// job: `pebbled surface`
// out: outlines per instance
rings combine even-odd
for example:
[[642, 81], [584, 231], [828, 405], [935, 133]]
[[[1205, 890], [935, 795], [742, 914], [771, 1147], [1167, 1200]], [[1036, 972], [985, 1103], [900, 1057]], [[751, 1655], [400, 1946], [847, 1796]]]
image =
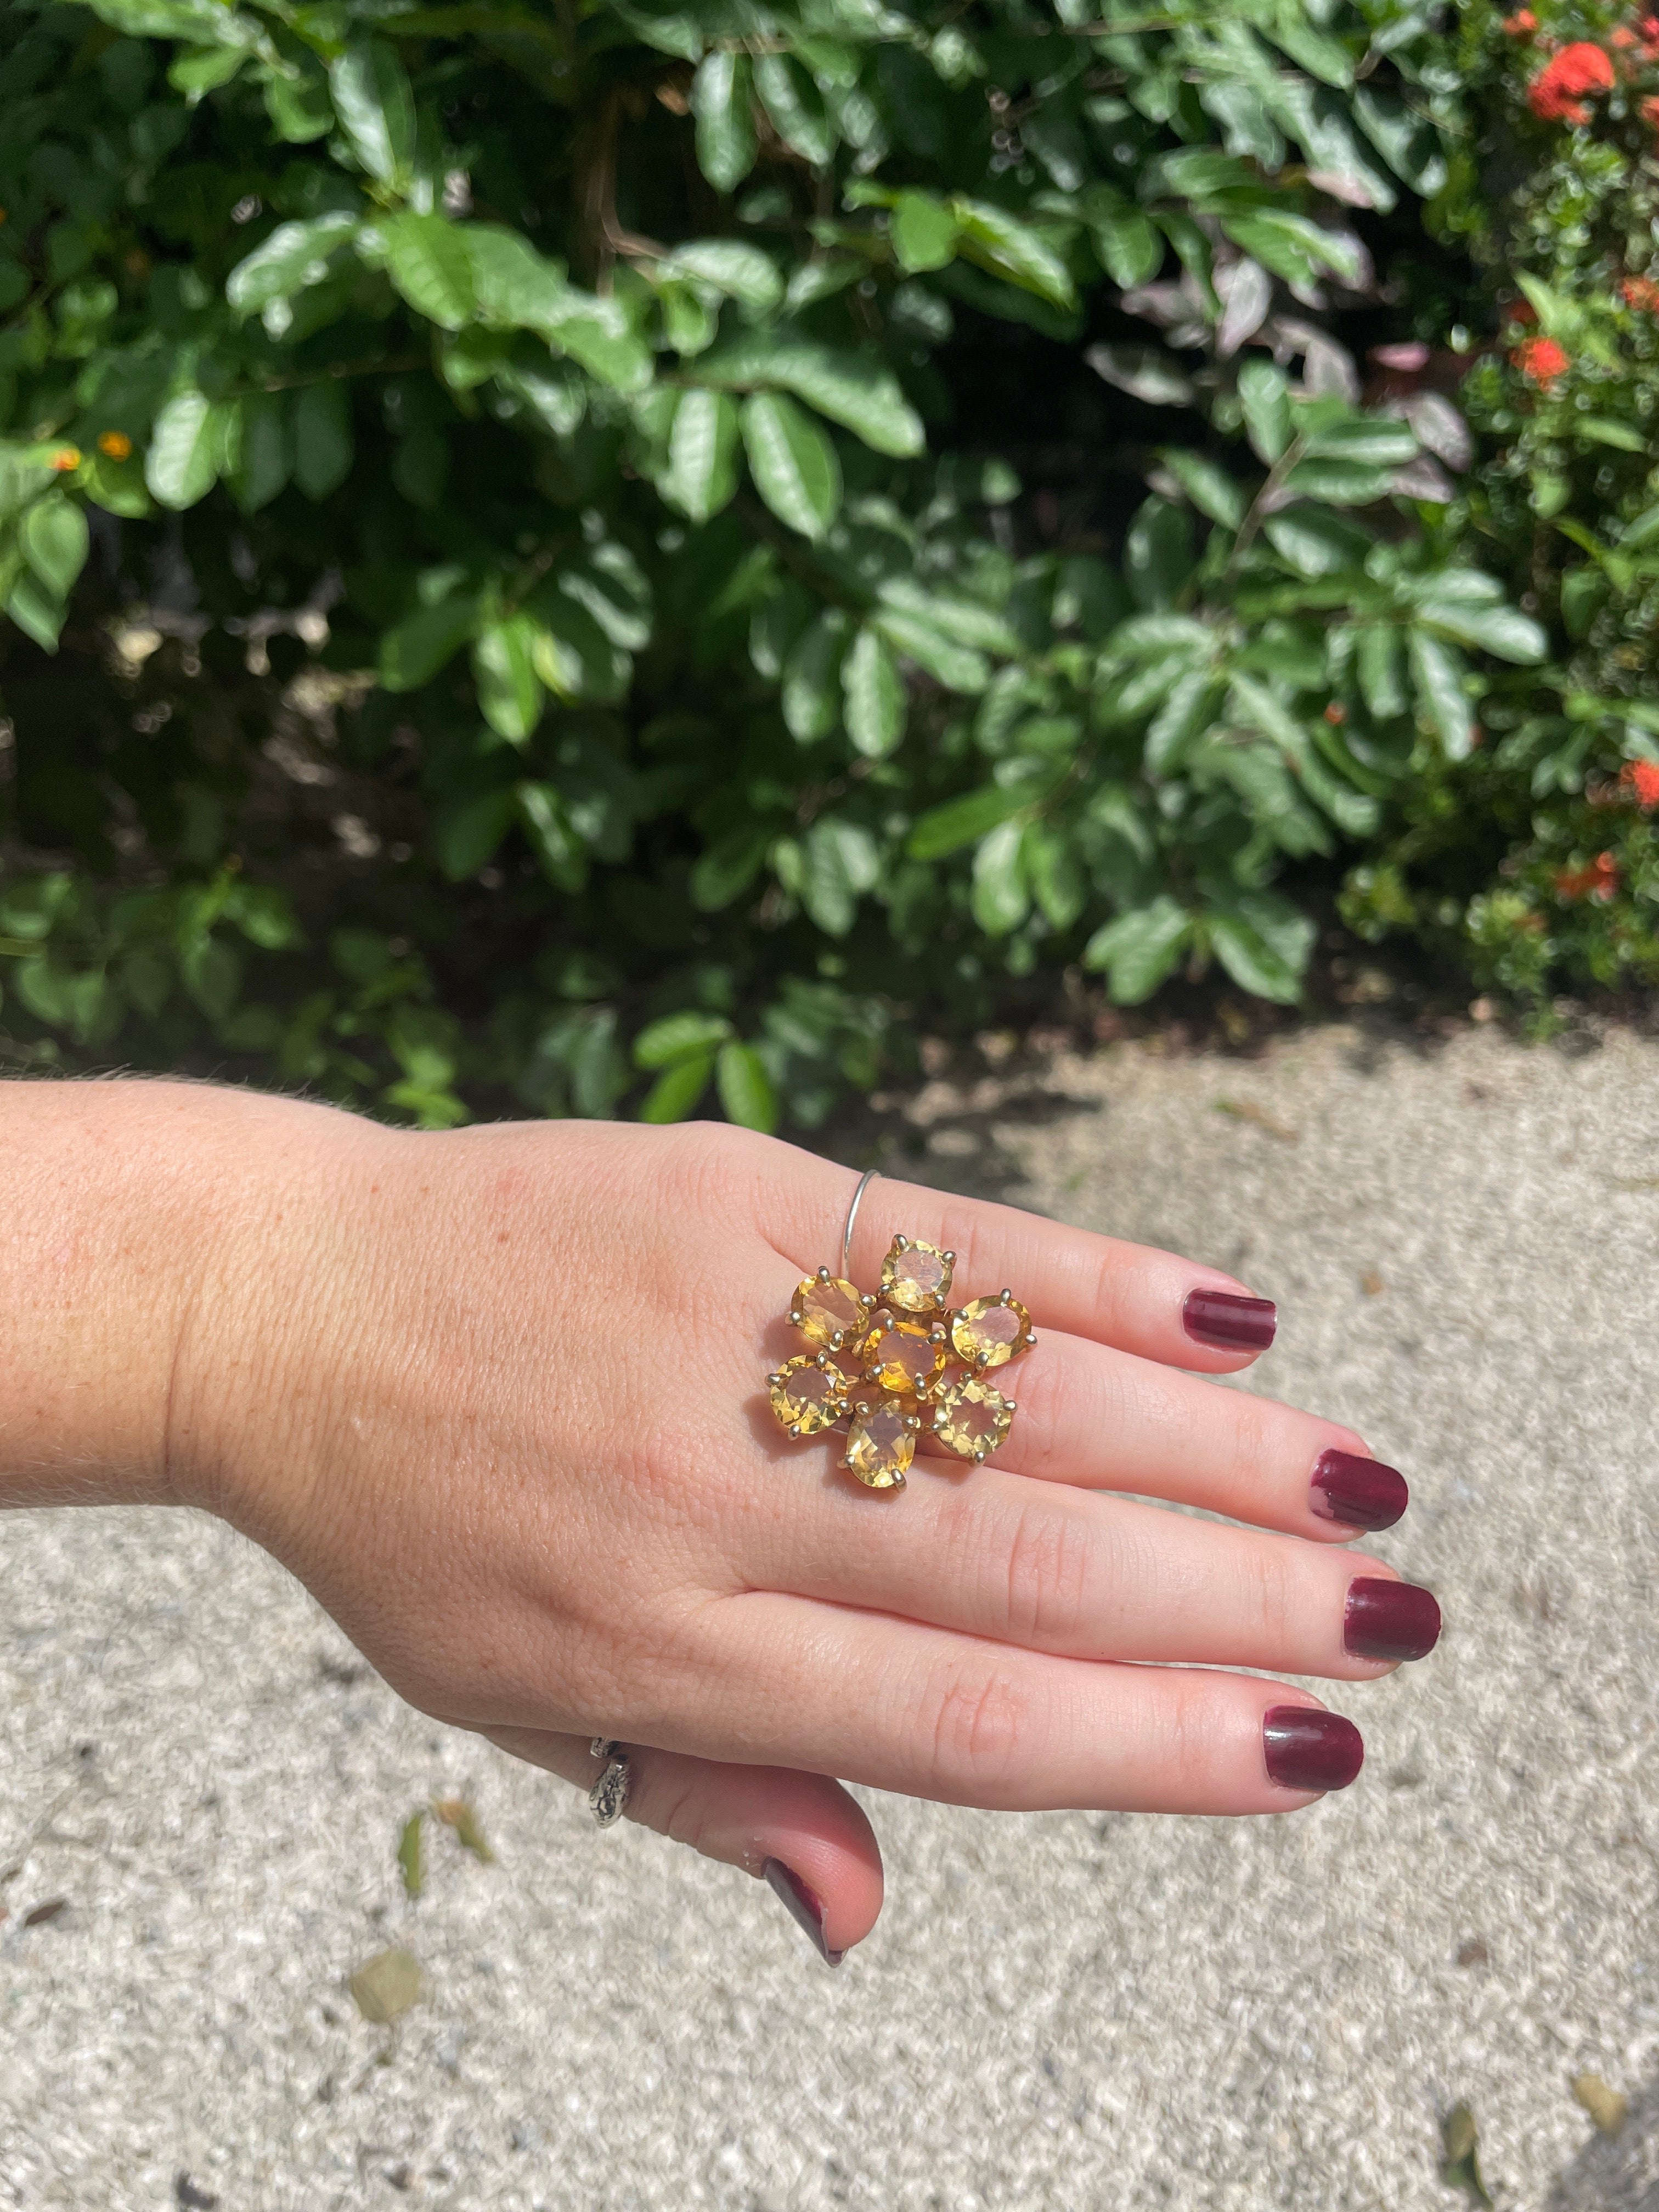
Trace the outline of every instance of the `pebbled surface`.
[[[1617, 1033], [1580, 1057], [1472, 1032], [1431, 1053], [1355, 1028], [1295, 1036], [1261, 1061], [1163, 1057], [1140, 1045], [908, 1102], [913, 1172], [1213, 1259], [1281, 1301], [1283, 1327], [1256, 1386], [1340, 1414], [1412, 1477], [1413, 1511], [1373, 1544], [1444, 1601], [1449, 1632], [1427, 1664], [1331, 1698], [1364, 1728], [1370, 1763], [1352, 1791], [1282, 1822], [990, 1816], [876, 1799], [890, 1902], [873, 1939], [831, 1976], [765, 1888], [624, 1826], [598, 1835], [576, 1794], [403, 1708], [278, 1569], [219, 1526], [184, 1516], [43, 1511], [0, 1526], [0, 2206], [281, 2212], [379, 2206], [1013, 2212], [1096, 2205], [1118, 2212], [1444, 2212], [1463, 2202], [1437, 2179], [1439, 2113], [1468, 2101], [1492, 2197], [1516, 2212], [1659, 2212], [1659, 1491], [1652, 1461], [1659, 1333], [1659, 1047]], [[486, 1867], [429, 1821], [426, 1894], [405, 1900], [392, 1855], [407, 1814], [451, 1791], [472, 1797], [499, 1858]], [[347, 1978], [391, 1944], [419, 1957], [424, 2001], [390, 2027], [358, 2017]], [[1599, 2137], [1568, 2086], [1589, 2070], [1632, 2100], [1624, 2130]]]

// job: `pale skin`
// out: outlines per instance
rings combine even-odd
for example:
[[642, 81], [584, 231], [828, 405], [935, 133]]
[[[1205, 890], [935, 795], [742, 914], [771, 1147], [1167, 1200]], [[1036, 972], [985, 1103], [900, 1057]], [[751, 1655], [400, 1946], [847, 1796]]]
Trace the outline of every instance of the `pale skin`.
[[[1355, 1577], [1395, 1577], [1310, 1506], [1310, 1473], [1322, 1451], [1368, 1451], [1340, 1425], [1210, 1382], [1250, 1358], [1195, 1345], [1180, 1319], [1189, 1291], [1243, 1287], [1195, 1262], [883, 1178], [866, 1194], [853, 1247], [852, 1279], [869, 1287], [896, 1231], [954, 1249], [958, 1296], [1014, 1287], [1040, 1332], [1036, 1346], [1000, 1376], [1021, 1410], [994, 1465], [921, 1455], [902, 1492], [871, 1493], [839, 1468], [839, 1439], [788, 1440], [767, 1406], [766, 1372], [799, 1346], [784, 1319], [799, 1279], [838, 1255], [854, 1174], [781, 1143], [717, 1126], [500, 1125], [436, 1135], [394, 1131], [328, 1109], [202, 1085], [113, 1082], [0, 1085], [1, 1266], [8, 1328], [0, 1344], [0, 1504], [167, 1502], [222, 1514], [296, 1573], [404, 1698], [586, 1789], [595, 1734], [631, 1747], [629, 1817], [754, 1875], [778, 1861], [815, 1894], [830, 1951], [857, 1944], [880, 1911], [881, 1860], [870, 1823], [842, 1781], [983, 1808], [1086, 1808], [1236, 1814], [1298, 1809], [1319, 1794], [1273, 1782], [1263, 1762], [1263, 1713], [1318, 1702], [1274, 1672], [1362, 1683], [1394, 1669], [1344, 1650], [1344, 1600]], [[1166, 1512], [1148, 1498], [1211, 1508], [1235, 1526]]]

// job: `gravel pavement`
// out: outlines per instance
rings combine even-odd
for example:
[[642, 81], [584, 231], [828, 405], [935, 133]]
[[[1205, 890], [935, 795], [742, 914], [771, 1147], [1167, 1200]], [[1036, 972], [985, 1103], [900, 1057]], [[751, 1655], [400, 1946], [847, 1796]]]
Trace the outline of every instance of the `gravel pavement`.
[[[1453, 2212], [1468, 2203], [1437, 2173], [1443, 2114], [1468, 2102], [1492, 2198], [1523, 2212], [1659, 2212], [1659, 1786], [1654, 1616], [1659, 1533], [1652, 1438], [1659, 1352], [1659, 1047], [1615, 1031], [1571, 1053], [1471, 1030], [1431, 1049], [1357, 1026], [1293, 1035], [1259, 1060], [1163, 1054], [1139, 1043], [909, 1102], [910, 1172], [1214, 1260], [1281, 1301], [1282, 1332], [1255, 1386], [1339, 1414], [1412, 1477], [1414, 1510], [1376, 1548], [1443, 1597], [1449, 1629], [1430, 1662], [1330, 1697], [1364, 1727], [1370, 1761], [1354, 1789], [1285, 1820], [984, 1815], [876, 1796], [890, 1899], [874, 1936], [831, 1976], [765, 1888], [628, 1827], [598, 1835], [574, 1793], [404, 1709], [280, 1570], [223, 1528], [189, 1515], [39, 1511], [0, 1525], [0, 2207], [285, 2212], [418, 2203], [505, 2212], [810, 2212], [840, 2206], [904, 2212]], [[429, 1820], [426, 1892], [408, 1900], [393, 1860], [401, 1822], [435, 1795], [469, 1797], [497, 1855], [485, 1864]], [[361, 2017], [348, 1978], [389, 1945], [419, 1958], [425, 1995], [392, 2026]], [[1569, 2086], [1589, 2072], [1631, 2100], [1622, 2130], [1600, 2133]]]

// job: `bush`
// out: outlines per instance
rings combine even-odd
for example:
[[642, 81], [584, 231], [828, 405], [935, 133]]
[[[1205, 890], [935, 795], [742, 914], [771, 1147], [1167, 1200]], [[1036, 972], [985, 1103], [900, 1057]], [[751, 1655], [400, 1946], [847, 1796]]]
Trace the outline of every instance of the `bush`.
[[[1559, 972], [1652, 975], [1646, 814], [1654, 738], [1645, 446], [1652, 310], [1607, 294], [1644, 217], [1639, 40], [1578, 122], [1524, 108], [1539, 54], [1477, 11], [1460, 40], [1409, 0], [1238, 0], [1165, 10], [986, 0], [969, 11], [862, 0], [532, 4], [16, 0], [0, 19], [0, 591], [13, 816], [0, 938], [21, 1052], [166, 1063], [206, 1055], [438, 1126], [506, 1093], [537, 1110], [814, 1121], [927, 1022], [978, 1018], [1019, 980], [1079, 963], [1126, 1003], [1214, 961], [1244, 990], [1293, 1003], [1331, 886], [1362, 934], [1425, 933], [1509, 988], [1542, 993]], [[1537, 329], [1480, 350], [1509, 295], [1531, 302]], [[1516, 213], [1494, 230], [1492, 177], [1507, 163]], [[1573, 355], [1559, 379], [1522, 356], [1545, 341]]]

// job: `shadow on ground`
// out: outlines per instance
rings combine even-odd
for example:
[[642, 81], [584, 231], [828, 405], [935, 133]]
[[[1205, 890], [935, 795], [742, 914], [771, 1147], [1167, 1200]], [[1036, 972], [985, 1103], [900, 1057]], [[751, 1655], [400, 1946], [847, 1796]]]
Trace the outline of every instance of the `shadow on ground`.
[[1632, 2099], [1626, 2121], [1615, 2136], [1595, 2135], [1564, 2172], [1547, 2200], [1545, 2212], [1659, 2212], [1659, 2076]]

